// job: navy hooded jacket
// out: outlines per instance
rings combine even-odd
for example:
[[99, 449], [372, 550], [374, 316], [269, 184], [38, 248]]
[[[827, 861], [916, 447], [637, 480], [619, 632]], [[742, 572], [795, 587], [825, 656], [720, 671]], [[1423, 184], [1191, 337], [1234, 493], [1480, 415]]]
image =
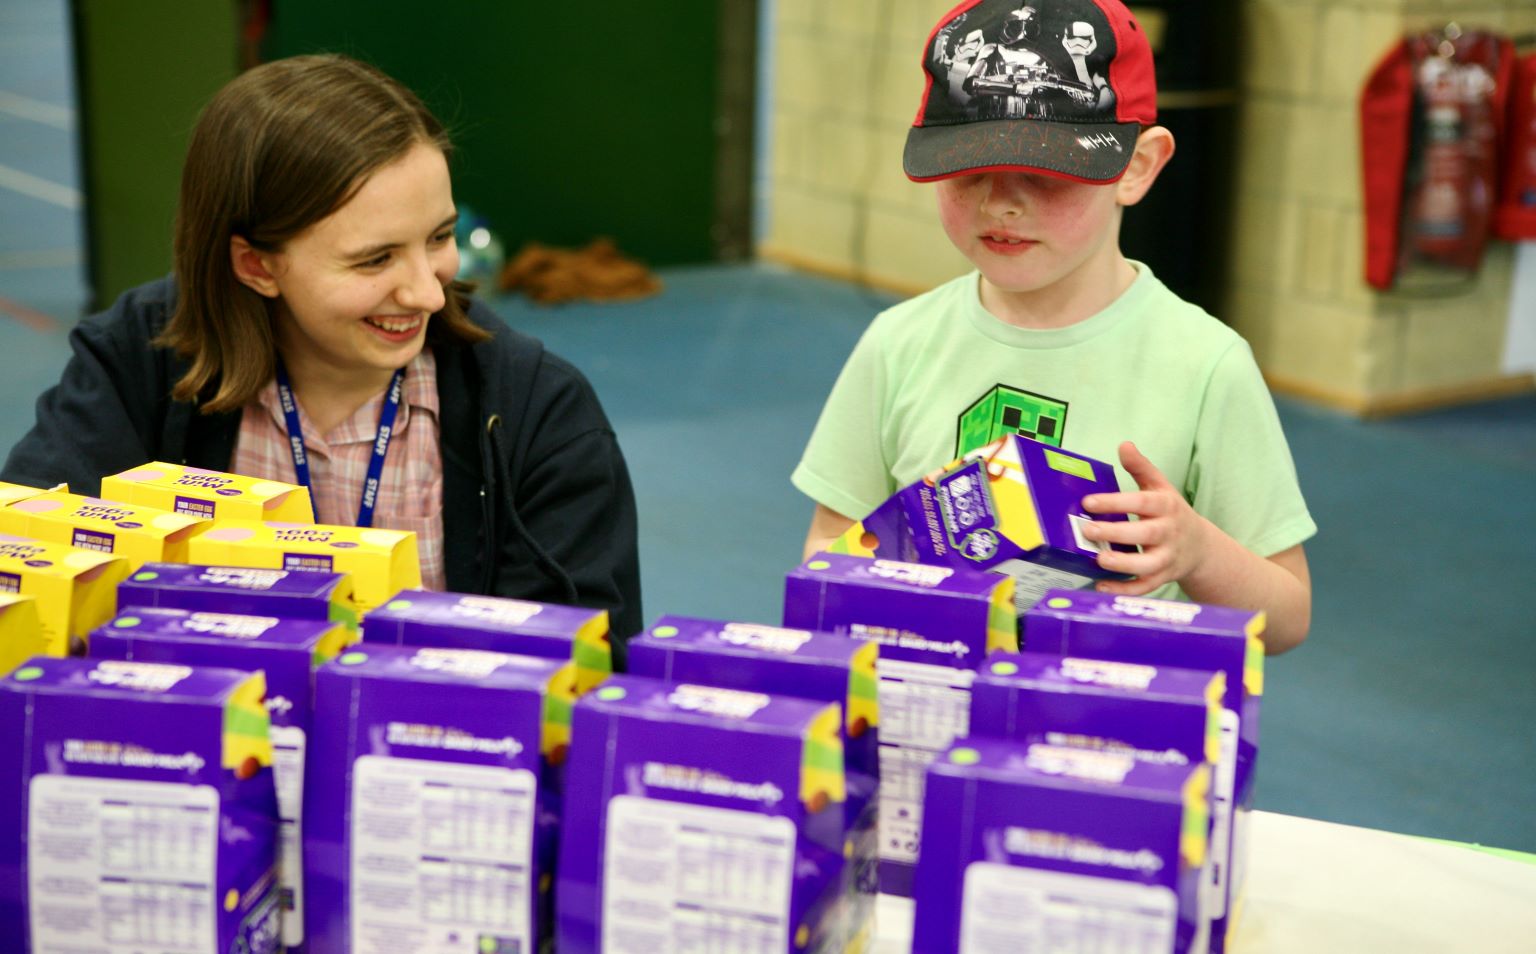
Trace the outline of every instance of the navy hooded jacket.
[[[494, 335], [482, 344], [433, 346], [437, 368], [443, 478], [444, 555], [448, 590], [608, 609], [618, 662], [628, 638], [642, 627], [636, 510], [630, 477], [614, 434], [593, 389], [581, 373], [531, 337], [512, 330], [480, 302], [472, 302], [468, 317]], [[125, 292], [108, 311], [83, 319], [69, 335], [73, 354], [59, 383], [39, 397], [35, 426], [14, 446], [0, 473], [0, 480], [44, 488], [66, 481], [73, 493], [98, 494], [101, 477], [157, 460], [228, 472], [232, 460], [242, 412], [203, 414], [193, 402], [174, 401], [170, 392], [189, 365], [171, 350], [151, 345], [175, 309], [175, 280], [167, 278]]]

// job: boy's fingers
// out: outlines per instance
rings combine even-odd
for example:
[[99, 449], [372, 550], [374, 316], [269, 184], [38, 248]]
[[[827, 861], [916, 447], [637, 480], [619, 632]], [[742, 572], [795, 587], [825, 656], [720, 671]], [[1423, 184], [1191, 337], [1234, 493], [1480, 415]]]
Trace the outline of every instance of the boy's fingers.
[[1144, 491], [1168, 485], [1168, 481], [1149, 459], [1145, 457], [1132, 441], [1124, 441], [1119, 448], [1120, 464]]
[[1135, 514], [1139, 516], [1159, 516], [1167, 511], [1166, 503], [1158, 493], [1146, 491], [1123, 491], [1121, 492], [1089, 495], [1083, 498], [1082, 504], [1085, 510], [1091, 513], [1114, 513]]
[[1151, 588], [1162, 585], [1170, 560], [1169, 556], [1159, 548], [1135, 553], [1112, 550], [1101, 551], [1096, 562], [1104, 569], [1135, 576], [1140, 580], [1151, 582]]
[[1100, 592], [1116, 595], [1139, 596], [1150, 592], [1157, 588], [1158, 584], [1140, 579], [1128, 581], [1100, 581], [1095, 588]]
[[1146, 546], [1160, 544], [1166, 541], [1167, 536], [1164, 521], [1154, 520], [1139, 520], [1135, 521], [1097, 521], [1083, 525], [1083, 535], [1089, 539], [1109, 543]]

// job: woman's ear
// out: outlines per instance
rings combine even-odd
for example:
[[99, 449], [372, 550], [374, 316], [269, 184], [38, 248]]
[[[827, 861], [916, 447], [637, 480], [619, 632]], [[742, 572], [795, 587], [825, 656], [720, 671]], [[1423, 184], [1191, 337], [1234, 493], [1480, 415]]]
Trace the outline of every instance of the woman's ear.
[[242, 283], [264, 297], [275, 298], [279, 296], [279, 288], [271, 267], [272, 257], [256, 249], [243, 237], [236, 235], [230, 239], [230, 253], [232, 269], [237, 279]]
[[1149, 191], [1162, 169], [1172, 157], [1175, 151], [1175, 145], [1172, 133], [1163, 126], [1152, 126], [1142, 131], [1139, 136], [1130, 162], [1125, 173], [1117, 183], [1116, 201], [1123, 206], [1136, 205]]

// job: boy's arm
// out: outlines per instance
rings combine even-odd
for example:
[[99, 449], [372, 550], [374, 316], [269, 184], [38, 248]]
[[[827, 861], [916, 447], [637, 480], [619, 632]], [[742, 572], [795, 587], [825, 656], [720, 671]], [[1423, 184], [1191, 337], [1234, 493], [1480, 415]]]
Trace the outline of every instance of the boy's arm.
[[1097, 561], [1103, 568], [1136, 576], [1132, 582], [1100, 582], [1100, 591], [1125, 595], [1141, 595], [1174, 581], [1195, 601], [1266, 611], [1268, 625], [1263, 636], [1268, 654], [1286, 652], [1305, 640], [1310, 626], [1311, 582], [1303, 548], [1299, 544], [1266, 558], [1250, 551], [1194, 509], [1187, 500], [1130, 441], [1120, 445], [1121, 466], [1137, 481], [1139, 491], [1089, 495], [1082, 503], [1090, 513], [1127, 513], [1139, 518], [1130, 522], [1094, 522], [1083, 527], [1088, 539], [1141, 546], [1140, 554], [1106, 550]]
[[824, 550], [856, 522], [818, 502], [815, 510], [804, 546], [803, 559], [807, 559], [813, 554]]

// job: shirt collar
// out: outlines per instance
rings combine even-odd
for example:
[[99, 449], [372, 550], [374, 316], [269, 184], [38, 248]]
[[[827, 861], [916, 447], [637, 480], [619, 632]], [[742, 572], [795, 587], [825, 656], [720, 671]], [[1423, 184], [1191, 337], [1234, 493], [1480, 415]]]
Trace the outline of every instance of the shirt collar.
[[[396, 436], [407, 430], [413, 412], [424, 412], [436, 419], [439, 413], [435, 359], [430, 348], [424, 347], [408, 365], [402, 387], [401, 404], [393, 432]], [[341, 444], [362, 441], [372, 442], [376, 438], [378, 419], [383, 397], [383, 393], [360, 408], [350, 418], [336, 427], [327, 443]], [[274, 379], [260, 390], [255, 400], [267, 413], [280, 433], [287, 434], [287, 426]], [[299, 410], [307, 444], [323, 441], [322, 436], [312, 433], [302, 406]]]

